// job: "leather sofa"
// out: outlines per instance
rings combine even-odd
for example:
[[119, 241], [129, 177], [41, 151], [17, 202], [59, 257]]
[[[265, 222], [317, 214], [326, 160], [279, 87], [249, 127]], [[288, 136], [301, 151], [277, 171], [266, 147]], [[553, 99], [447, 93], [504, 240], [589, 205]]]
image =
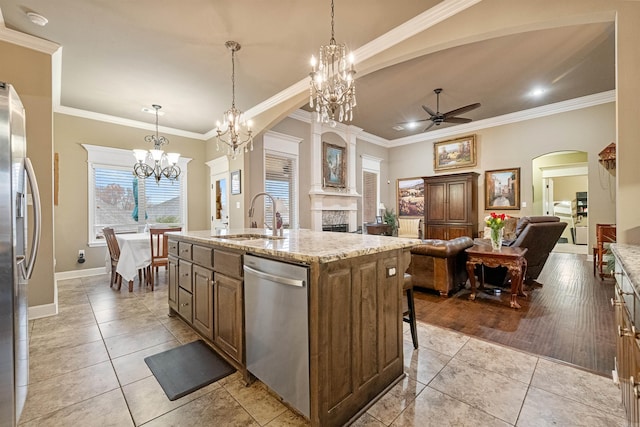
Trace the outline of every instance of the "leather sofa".
[[408, 271], [412, 277], [412, 283], [414, 287], [432, 289], [440, 292], [440, 296], [448, 296], [450, 292], [465, 284], [467, 280], [466, 262], [467, 256], [464, 250], [473, 245], [473, 240], [469, 237], [461, 237], [449, 240], [426, 239], [420, 244], [411, 248], [411, 261]]

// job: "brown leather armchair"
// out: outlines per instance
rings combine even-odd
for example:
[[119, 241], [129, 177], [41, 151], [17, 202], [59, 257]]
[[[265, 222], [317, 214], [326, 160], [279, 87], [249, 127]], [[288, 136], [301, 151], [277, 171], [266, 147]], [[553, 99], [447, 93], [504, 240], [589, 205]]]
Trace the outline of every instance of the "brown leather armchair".
[[[560, 218], [555, 216], [528, 216], [520, 218], [516, 227], [516, 239], [510, 242], [503, 242], [503, 246], [520, 247], [529, 249], [524, 257], [527, 261], [527, 271], [524, 279], [525, 283], [530, 283], [537, 278], [542, 270], [551, 251], [558, 241], [567, 224], [564, 222], [560, 222]], [[485, 281], [498, 285], [504, 285], [508, 280], [508, 276], [505, 268], [485, 268]], [[486, 243], [476, 238], [476, 243], [480, 243], [491, 244], [487, 239]]]
[[468, 237], [461, 237], [449, 240], [426, 239], [420, 244], [411, 248], [411, 261], [408, 271], [411, 275], [413, 287], [433, 289], [440, 292], [440, 296], [448, 296], [451, 291], [463, 285], [467, 281], [466, 260], [467, 256], [463, 249], [473, 246], [473, 240]]

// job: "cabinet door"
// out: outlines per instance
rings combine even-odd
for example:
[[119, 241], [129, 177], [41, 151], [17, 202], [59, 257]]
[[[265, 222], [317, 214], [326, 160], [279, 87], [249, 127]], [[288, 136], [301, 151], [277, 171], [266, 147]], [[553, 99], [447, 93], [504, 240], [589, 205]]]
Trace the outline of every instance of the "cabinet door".
[[448, 182], [446, 189], [446, 222], [469, 222], [468, 214], [469, 210], [468, 205], [468, 195], [467, 193], [469, 190], [467, 181]]
[[224, 275], [216, 272], [214, 276], [214, 336], [213, 341], [224, 351], [238, 362], [242, 363], [243, 354], [242, 347], [243, 316], [242, 281]]
[[445, 225], [433, 225], [429, 224], [426, 228], [426, 234], [425, 239], [433, 239], [448, 240], [447, 235], [448, 227]]
[[178, 313], [190, 324], [192, 324], [193, 318], [192, 295], [191, 293], [182, 288], [178, 288]]
[[473, 238], [472, 234], [471, 227], [465, 226], [450, 226], [452, 225], [448, 226], [447, 234], [447, 238], [448, 240], [456, 238], [465, 236]]
[[193, 268], [193, 326], [206, 338], [213, 340], [213, 271], [209, 270], [198, 265], [194, 265]]
[[192, 292], [192, 263], [181, 259], [178, 262], [178, 286], [182, 288], [190, 293]]
[[441, 182], [442, 183], [431, 183], [426, 185], [426, 210], [426, 222], [445, 222], [446, 220], [446, 184]]
[[178, 311], [178, 258], [169, 255], [168, 260], [169, 283], [168, 288], [168, 299], [169, 307], [174, 310]]

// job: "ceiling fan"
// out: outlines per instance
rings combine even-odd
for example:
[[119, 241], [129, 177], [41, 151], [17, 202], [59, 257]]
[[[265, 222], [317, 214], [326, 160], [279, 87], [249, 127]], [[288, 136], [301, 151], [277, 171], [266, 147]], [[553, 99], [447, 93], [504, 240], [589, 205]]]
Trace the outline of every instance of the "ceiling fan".
[[481, 106], [479, 102], [455, 109], [445, 113], [439, 113], [439, 96], [442, 91], [441, 87], [433, 90], [437, 96], [437, 107], [435, 112], [423, 104], [422, 107], [430, 116], [429, 118], [407, 123], [413, 123], [425, 121], [431, 121], [431, 123], [422, 131], [425, 132], [435, 125], [439, 125], [444, 122], [461, 124], [464, 123], [468, 123], [472, 121], [472, 119], [459, 117], [455, 117], [475, 109]]

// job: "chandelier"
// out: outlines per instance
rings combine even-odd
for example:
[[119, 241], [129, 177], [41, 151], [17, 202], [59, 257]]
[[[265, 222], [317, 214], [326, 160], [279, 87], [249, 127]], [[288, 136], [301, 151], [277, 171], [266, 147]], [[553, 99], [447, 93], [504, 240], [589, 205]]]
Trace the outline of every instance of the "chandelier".
[[241, 49], [241, 45], [234, 41], [228, 41], [224, 44], [232, 53], [232, 104], [230, 109], [224, 112], [224, 121], [221, 125], [219, 121], [216, 123], [217, 141], [217, 150], [220, 151], [220, 143], [227, 145], [227, 154], [234, 160], [240, 153], [243, 146], [246, 153], [249, 146], [252, 152], [253, 149], [253, 140], [251, 128], [251, 122], [245, 121], [243, 112], [237, 109], [235, 105], [235, 53]]
[[334, 35], [334, 0], [331, 0], [331, 37], [329, 45], [321, 46], [318, 61], [312, 55], [311, 62], [312, 70], [310, 74], [310, 107], [314, 109], [314, 101], [318, 122], [328, 123], [335, 127], [335, 121], [351, 121], [353, 117], [353, 109], [357, 104], [356, 100], [354, 79], [355, 73], [353, 55], [348, 53], [345, 44], [337, 44]]
[[133, 172], [134, 176], [143, 179], [153, 175], [158, 184], [163, 176], [172, 181], [176, 180], [182, 171], [177, 165], [180, 155], [179, 153], [166, 153], [160, 148], [164, 145], [169, 143], [169, 140], [163, 136], [158, 136], [158, 113], [162, 106], [154, 104], [152, 106], [155, 110], [156, 119], [155, 123], [156, 131], [155, 135], [146, 135], [144, 141], [154, 143], [154, 149], [148, 150], [136, 149], [132, 150], [137, 161], [133, 168]]

